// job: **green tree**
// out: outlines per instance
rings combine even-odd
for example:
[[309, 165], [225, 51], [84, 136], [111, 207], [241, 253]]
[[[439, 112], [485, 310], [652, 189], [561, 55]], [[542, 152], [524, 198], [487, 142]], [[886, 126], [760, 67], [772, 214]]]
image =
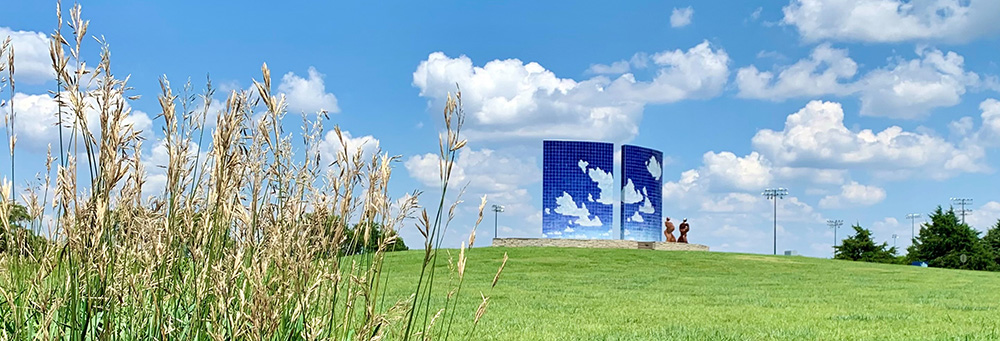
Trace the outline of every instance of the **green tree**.
[[11, 229], [8, 232], [0, 223], [0, 254], [10, 249], [15, 249], [16, 243], [22, 243], [20, 249], [27, 251], [37, 252], [47, 244], [47, 240], [28, 229], [31, 218], [25, 206], [18, 204], [14, 204], [10, 209], [8, 216]]
[[835, 247], [835, 259], [839, 259], [857, 261], [885, 263], [893, 263], [897, 262], [895, 255], [896, 251], [896, 247], [889, 247], [885, 242], [877, 246], [871, 238], [871, 231], [858, 225], [852, 225], [855, 231], [854, 235], [843, 240], [840, 245]]
[[988, 230], [982, 241], [993, 254], [994, 258], [993, 258], [998, 267], [1000, 267], [1000, 220], [999, 219], [995, 225], [992, 228]]
[[[352, 227], [345, 230], [345, 238], [340, 248], [342, 253], [348, 255], [373, 252], [377, 251], [380, 243], [384, 242], [384, 228], [379, 223], [370, 223], [366, 224], [356, 224]], [[395, 239], [386, 243], [385, 252], [401, 251], [408, 250], [401, 236], [396, 235]], [[366, 231], [368, 235], [366, 239], [364, 235]]]
[[908, 249], [907, 260], [912, 261], [925, 261], [930, 267], [977, 270], [996, 270], [998, 266], [991, 251], [979, 237], [979, 232], [960, 222], [953, 209], [944, 212], [940, 206], [930, 215], [931, 221], [922, 225], [919, 232], [912, 245]]

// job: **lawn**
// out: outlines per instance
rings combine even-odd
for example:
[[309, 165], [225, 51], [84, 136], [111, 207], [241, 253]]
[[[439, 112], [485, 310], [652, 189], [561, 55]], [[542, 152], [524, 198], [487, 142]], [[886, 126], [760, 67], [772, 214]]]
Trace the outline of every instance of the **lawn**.
[[[554, 248], [476, 248], [470, 253], [462, 299], [453, 330], [468, 330], [483, 293], [491, 297], [489, 308], [470, 338], [493, 340], [621, 340], [625, 339], [684, 340], [758, 340], [762, 339], [829, 340], [1000, 339], [1000, 273], [962, 271], [796, 257], [708, 252]], [[419, 270], [420, 251], [392, 253], [388, 261], [392, 284], [415, 283]], [[510, 256], [498, 285], [491, 292], [489, 287], [504, 252]], [[390, 289], [394, 297], [413, 289], [408, 286]], [[446, 275], [439, 275], [437, 287], [446, 287]], [[447, 273], [447, 261], [441, 261], [439, 274]]]

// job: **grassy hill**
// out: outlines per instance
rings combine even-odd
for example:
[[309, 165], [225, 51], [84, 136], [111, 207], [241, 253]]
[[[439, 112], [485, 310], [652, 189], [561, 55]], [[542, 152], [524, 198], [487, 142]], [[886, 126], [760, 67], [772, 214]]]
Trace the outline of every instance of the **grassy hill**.
[[[459, 315], [453, 328], [466, 331], [481, 300], [480, 292], [492, 297], [486, 314], [475, 331], [473, 339], [514, 340], [615, 340], [624, 339], [724, 340], [793, 339], [798, 340], [953, 339], [1000, 339], [1000, 273], [978, 272], [863, 263], [812, 258], [722, 253], [560, 248], [478, 248], [471, 251]], [[421, 251], [410, 251], [392, 254], [390, 273], [392, 283], [415, 283]], [[490, 284], [504, 252], [511, 256], [496, 288], [490, 291]], [[448, 260], [441, 260], [437, 287], [445, 287]], [[402, 296], [402, 288], [394, 288]]]

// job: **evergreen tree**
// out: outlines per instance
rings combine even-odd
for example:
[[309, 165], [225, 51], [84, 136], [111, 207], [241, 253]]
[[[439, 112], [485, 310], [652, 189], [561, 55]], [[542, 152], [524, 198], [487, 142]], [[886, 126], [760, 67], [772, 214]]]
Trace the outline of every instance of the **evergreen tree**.
[[[909, 248], [907, 257], [909, 261], [925, 261], [929, 266], [945, 268], [977, 270], [996, 270], [998, 266], [991, 251], [979, 237], [979, 232], [960, 222], [953, 209], [944, 212], [940, 206], [930, 215], [931, 221], [922, 225], [919, 234]], [[964, 254], [965, 262], [961, 261]]]
[[991, 228], [983, 238], [983, 242], [987, 247], [993, 254], [994, 258], [994, 262], [1000, 267], [1000, 220], [998, 220], [996, 224]]
[[877, 246], [871, 238], [871, 231], [858, 225], [854, 225], [855, 234], [852, 236], [843, 240], [840, 245], [835, 247], [835, 259], [839, 259], [857, 261], [885, 263], [895, 263], [896, 259], [895, 255], [896, 251], [895, 247], [888, 247], [887, 242]]

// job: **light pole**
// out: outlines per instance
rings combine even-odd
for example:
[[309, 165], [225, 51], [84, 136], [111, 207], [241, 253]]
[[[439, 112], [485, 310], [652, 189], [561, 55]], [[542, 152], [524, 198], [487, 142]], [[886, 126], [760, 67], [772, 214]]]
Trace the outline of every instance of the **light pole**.
[[915, 231], [914, 233], [915, 219], [921, 216], [917, 213], [906, 214], [906, 218], [911, 220], [911, 243], [914, 238], [915, 240]]
[[768, 188], [763, 191], [762, 195], [769, 199], [774, 201], [774, 255], [776, 255], [776, 214], [777, 200], [785, 197], [788, 192], [786, 188]]
[[893, 247], [895, 250], [896, 246], [896, 240], [898, 236], [897, 234], [893, 234], [892, 236], [894, 244], [893, 242]]
[[970, 209], [966, 209], [965, 206], [972, 204], [973, 199], [969, 198], [956, 198], [954, 197], [949, 199], [955, 204], [961, 207], [959, 211], [962, 218], [962, 224], [965, 224], [965, 217], [967, 213], [971, 213], [973, 211]]
[[494, 239], [498, 238], [497, 232], [498, 222], [498, 213], [504, 212], [504, 206], [495, 204], [493, 206], [492, 204], [492, 209], [495, 214], [495, 218]]
[[828, 220], [827, 222], [829, 226], [833, 229], [834, 233], [834, 241], [833, 246], [834, 258], [836, 254], [837, 236], [837, 229], [841, 226], [843, 225], [843, 220]]

